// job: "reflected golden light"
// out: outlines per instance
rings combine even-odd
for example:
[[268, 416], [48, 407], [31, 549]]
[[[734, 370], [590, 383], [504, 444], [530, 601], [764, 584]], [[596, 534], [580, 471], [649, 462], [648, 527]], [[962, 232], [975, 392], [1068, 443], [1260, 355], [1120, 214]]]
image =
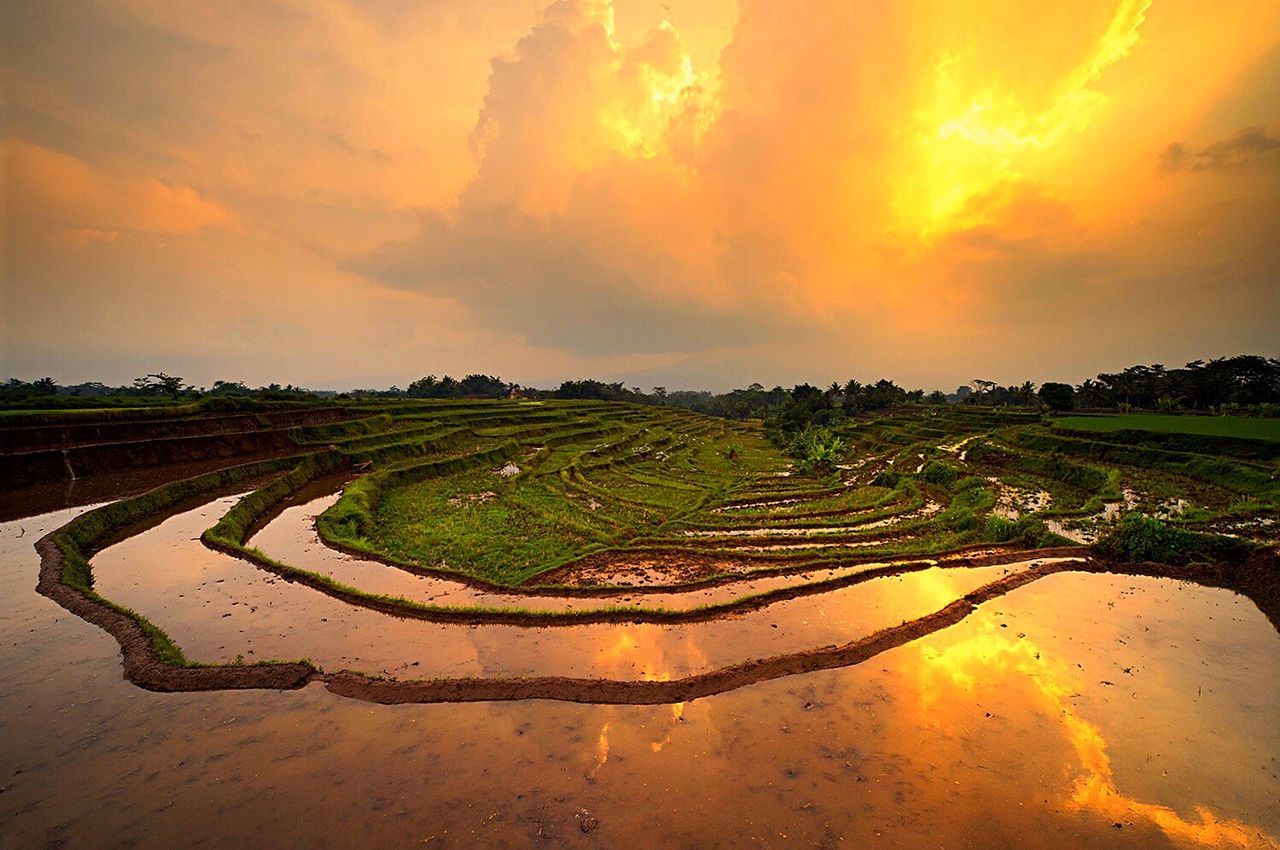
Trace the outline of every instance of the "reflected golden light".
[[938, 609], [950, 604], [958, 599], [962, 594], [961, 588], [967, 586], [967, 580], [963, 570], [949, 572], [935, 569], [916, 573], [909, 585], [914, 596], [921, 601], [927, 601], [929, 608]]
[[925, 239], [946, 232], [990, 224], [993, 209], [1001, 207], [1015, 184], [1023, 179], [1019, 160], [1024, 154], [1054, 146], [1069, 134], [1084, 129], [1108, 98], [1092, 87], [1107, 68], [1127, 57], [1140, 38], [1139, 31], [1152, 0], [1120, 0], [1108, 26], [1087, 56], [1049, 89], [1057, 92], [1047, 107], [1037, 110], [1027, 104], [1044, 86], [1029, 92], [1013, 92], [967, 85], [963, 78], [964, 60], [972, 57], [948, 52], [934, 67], [934, 102], [915, 116], [922, 128], [917, 135], [919, 158], [895, 199], [895, 209]]
[[611, 728], [611, 722], [604, 722], [597, 739], [594, 755], [595, 759], [594, 763], [587, 773], [588, 778], [595, 779], [601, 768], [607, 763], [610, 750], [610, 742], [609, 735]]
[[[670, 681], [672, 677], [671, 667], [660, 647], [651, 641], [647, 642], [640, 638], [632, 626], [618, 626], [612, 640], [604, 644], [598, 652], [601, 670], [615, 676], [626, 677], [626, 671], [639, 669], [639, 678], [643, 681]], [[661, 738], [650, 742], [649, 746], [652, 752], [659, 753], [670, 742], [677, 724], [683, 722], [685, 711], [685, 702], [673, 703], [669, 708], [672, 723]], [[592, 778], [607, 759], [611, 722], [605, 722], [596, 749], [598, 763], [590, 774]], [[684, 652], [694, 664], [705, 667], [706, 657], [691, 641], [686, 640], [683, 645]]]
[[[666, 733], [660, 741], [651, 742], [650, 747], [653, 753], [660, 752], [671, 741], [675, 726], [669, 727]], [[673, 723], [678, 723], [682, 721], [684, 712], [684, 702], [679, 702], [670, 706]], [[660, 676], [651, 676], [647, 675], [643, 678], [652, 681], [670, 681], [670, 674], [665, 672]]]
[[633, 654], [639, 647], [639, 643], [629, 627], [620, 627], [616, 630], [616, 634], [612, 644], [602, 646], [599, 653], [602, 666], [609, 668], [616, 668], [626, 656]]
[[993, 621], [985, 618], [972, 636], [942, 650], [927, 645], [922, 652], [925, 663], [921, 692], [927, 710], [941, 697], [933, 677], [944, 677], [955, 687], [971, 693], [979, 682], [989, 682], [1010, 671], [1027, 677], [1049, 704], [1044, 716], [1060, 718], [1067, 738], [1078, 756], [1083, 773], [1077, 778], [1067, 805], [1079, 809], [1087, 809], [1115, 822], [1129, 817], [1148, 820], [1170, 837], [1212, 847], [1278, 848], [1280, 843], [1259, 828], [1231, 819], [1220, 819], [1204, 806], [1194, 807], [1198, 821], [1188, 820], [1169, 807], [1143, 802], [1127, 796], [1118, 789], [1107, 749], [1107, 741], [1097, 726], [1079, 716], [1067, 699], [1078, 692], [1080, 684], [1063, 660], [1046, 658], [1032, 641], [1003, 634]]

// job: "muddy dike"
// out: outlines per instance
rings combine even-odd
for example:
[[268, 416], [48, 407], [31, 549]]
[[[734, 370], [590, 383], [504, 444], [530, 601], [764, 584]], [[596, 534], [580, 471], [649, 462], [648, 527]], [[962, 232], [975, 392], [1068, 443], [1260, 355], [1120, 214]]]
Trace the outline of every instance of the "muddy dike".
[[[231, 689], [294, 689], [318, 680], [337, 695], [379, 703], [497, 700], [538, 698], [573, 702], [655, 704], [684, 701], [783, 676], [859, 663], [884, 651], [963, 619], [974, 606], [1045, 575], [1071, 568], [1070, 564], [1045, 564], [983, 586], [934, 613], [845, 644], [766, 657], [670, 681], [619, 681], [605, 677], [521, 677], [390, 680], [351, 671], [322, 672], [306, 661], [193, 665], [167, 635], [144, 617], [95, 593], [88, 557], [137, 524], [171, 512], [200, 495], [282, 472], [279, 462], [243, 466], [176, 483], [87, 513], [41, 539], [36, 547], [41, 557], [39, 592], [115, 637], [121, 648], [123, 677], [148, 690], [180, 692]], [[311, 456], [266, 487], [254, 492], [261, 507], [327, 468], [331, 455]], [[246, 508], [241, 517], [247, 521], [253, 513]]]
[[[386, 704], [493, 701], [543, 699], [577, 703], [648, 705], [682, 703], [793, 675], [859, 665], [888, 651], [961, 623], [980, 606], [1047, 577], [1068, 572], [1103, 572], [1173, 578], [1219, 586], [1233, 573], [1219, 565], [1170, 566], [1155, 564], [1128, 564], [1076, 561], [1041, 564], [984, 585], [927, 614], [847, 642], [755, 658], [699, 673], [668, 679], [616, 679], [605, 676], [470, 676], [412, 679], [387, 678], [351, 670], [321, 671], [304, 662], [194, 666], [177, 664], [140, 640], [139, 623], [101, 598], [88, 598], [65, 606], [116, 636], [122, 647], [124, 678], [150, 690], [185, 691], [250, 688], [288, 689], [319, 681], [332, 693], [355, 700]], [[47, 538], [41, 542], [42, 576], [54, 572], [60, 557]], [[124, 614], [128, 623], [111, 613]]]
[[1234, 570], [1230, 580], [1231, 584], [1242, 593], [1250, 598], [1280, 632], [1280, 548], [1273, 547], [1258, 550]]
[[73, 480], [148, 467], [219, 460], [233, 462], [298, 452], [295, 429], [345, 421], [359, 415], [341, 407], [324, 408], [215, 415], [195, 415], [148, 420], [128, 420], [36, 426], [0, 427], [0, 487], [7, 490]]
[[36, 548], [41, 557], [41, 570], [37, 591], [73, 614], [101, 628], [117, 640], [120, 646], [123, 673], [126, 680], [148, 690], [167, 692], [255, 689], [285, 690], [299, 688], [310, 682], [316, 672], [313, 666], [305, 662], [272, 662], [257, 664], [209, 665], [178, 664], [167, 653], [163, 636], [155, 626], [131, 611], [116, 606], [92, 593], [76, 589], [61, 580], [61, 574], [67, 567], [69, 556], [54, 534], [37, 541]]
[[277, 475], [294, 466], [296, 457], [246, 464], [167, 484], [143, 494], [90, 511], [42, 538], [35, 544], [42, 561], [36, 590], [70, 612], [106, 630], [120, 644], [124, 674], [127, 680], [150, 690], [177, 691], [257, 688], [286, 689], [304, 686], [316, 672], [307, 662], [274, 662], [265, 664], [201, 665], [191, 663], [162, 630], [141, 615], [99, 596], [94, 590], [89, 558], [128, 528], [171, 510], [192, 498], [224, 487]]
[[844, 644], [761, 658], [686, 677], [661, 680], [622, 680], [552, 676], [530, 677], [403, 680], [379, 678], [349, 671], [326, 673], [321, 675], [329, 691], [350, 698], [384, 704], [542, 699], [586, 703], [646, 705], [683, 703], [782, 677], [860, 664], [890, 650], [961, 622], [979, 605], [1052, 574], [1073, 569], [1077, 563], [1041, 565], [982, 586], [934, 612]]
[[[521, 585], [508, 587], [462, 578], [475, 585], [511, 593], [599, 596], [624, 591], [638, 595], [707, 588], [753, 579], [884, 562], [899, 573], [941, 565], [975, 567], [998, 565], [1013, 559], [1083, 557], [1089, 554], [1088, 547], [1073, 545], [1029, 549], [1010, 544], [976, 543], [967, 546], [919, 552], [832, 555], [795, 557], [756, 553], [726, 555], [673, 547], [651, 547], [610, 550], [590, 553], [559, 567], [537, 574]], [[617, 583], [615, 578], [639, 560], [652, 560], [672, 575], [669, 581], [645, 585]], [[432, 574], [429, 568], [406, 565], [375, 554], [369, 555], [357, 550], [344, 550], [411, 571]]]

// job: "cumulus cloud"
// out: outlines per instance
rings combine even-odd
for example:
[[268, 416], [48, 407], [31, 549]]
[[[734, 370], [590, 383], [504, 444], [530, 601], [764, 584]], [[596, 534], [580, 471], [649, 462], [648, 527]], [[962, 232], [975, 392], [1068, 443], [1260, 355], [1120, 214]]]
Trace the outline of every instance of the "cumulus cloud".
[[1040, 32], [1053, 57], [1035, 86], [1002, 71], [991, 50], [1008, 36], [998, 28], [982, 30], [962, 14], [921, 31], [919, 7], [816, 0], [802, 16], [776, 3], [743, 0], [734, 34], [715, 68], [695, 68], [678, 30], [665, 22], [645, 34], [617, 32], [609, 0], [558, 0], [508, 55], [495, 60], [471, 142], [478, 169], [454, 206], [425, 212], [418, 235], [348, 260], [347, 267], [388, 284], [456, 298], [493, 325], [524, 334], [535, 343], [580, 352], [703, 351], [727, 346], [743, 333], [771, 340], [874, 322], [898, 327], [925, 319], [935, 322], [972, 298], [962, 291], [920, 302], [945, 275], [901, 267], [899, 254], [946, 264], [951, 249], [932, 252], [927, 242], [974, 227], [1053, 228], [1053, 218], [1025, 200], [1042, 192], [1031, 160], [1083, 129], [1108, 100], [1096, 88], [1138, 43], [1149, 0], [1124, 0], [1065, 50], [1057, 33]]
[[786, 319], [746, 292], [725, 287], [720, 267], [726, 236], [717, 230], [714, 205], [672, 140], [697, 134], [710, 109], [679, 33], [664, 22], [631, 46], [618, 41], [610, 2], [566, 0], [552, 4], [510, 55], [493, 61], [490, 87], [470, 141], [479, 159], [478, 171], [452, 210], [423, 212], [419, 235], [348, 261], [349, 267], [389, 284], [458, 298], [491, 324], [520, 331], [534, 342], [586, 353], [700, 350], [733, 342], [746, 322], [762, 336], [786, 332]]
[[[456, 297], [492, 323], [522, 332], [533, 342], [585, 353], [707, 350], [751, 337], [764, 340], [795, 336], [827, 321], [833, 290], [855, 285], [845, 271], [822, 268], [826, 259], [874, 236], [861, 217], [870, 197], [886, 195], [882, 177], [851, 171], [848, 164], [888, 144], [886, 133], [857, 117], [877, 60], [887, 58], [887, 47], [851, 53], [842, 46], [873, 30], [876, 15], [832, 1], [810, 15], [793, 16], [764, 3], [745, 3], [713, 97], [706, 69], [695, 68], [679, 32], [665, 21], [642, 36], [616, 32], [610, 2], [566, 0], [552, 4], [510, 55], [494, 61], [487, 95], [471, 138], [478, 169], [455, 207], [423, 213], [419, 235], [349, 260], [348, 267], [392, 285]], [[823, 75], [827, 84], [815, 91], [814, 77]]]
[[1280, 165], [1280, 136], [1261, 126], [1251, 126], [1243, 129], [1231, 137], [1217, 141], [1197, 149], [1180, 142], [1171, 143], [1160, 156], [1160, 165], [1166, 171], [1203, 171], [1219, 169], [1233, 169], [1263, 164]]

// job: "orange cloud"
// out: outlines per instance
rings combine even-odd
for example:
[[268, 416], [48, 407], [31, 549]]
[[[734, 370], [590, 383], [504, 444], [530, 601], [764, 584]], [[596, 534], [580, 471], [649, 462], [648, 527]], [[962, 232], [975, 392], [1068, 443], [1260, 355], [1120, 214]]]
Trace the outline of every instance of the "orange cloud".
[[84, 243], [110, 239], [113, 231], [140, 231], [152, 233], [194, 233], [212, 225], [231, 222], [232, 214], [217, 203], [203, 197], [190, 186], [103, 170], [67, 154], [45, 148], [17, 138], [8, 138], [6, 143], [11, 181], [11, 202], [28, 217], [54, 222], [69, 229], [73, 240]]
[[[917, 138], [919, 168], [903, 184], [894, 202], [901, 215], [924, 236], [989, 223], [990, 213], [974, 202], [1025, 178], [1018, 172], [1025, 153], [1043, 150], [1059, 143], [1067, 134], [1084, 129], [1108, 98], [1094, 86], [1108, 68], [1127, 57], [1139, 41], [1141, 27], [1152, 0], [1120, 0], [1108, 24], [1074, 65], [1059, 72], [1061, 79], [1033, 79], [1028, 86], [1016, 88], [965, 81], [965, 69], [971, 79], [994, 66], [989, 53], [962, 55], [948, 52], [935, 65], [934, 103], [916, 114], [921, 127]], [[1048, 90], [1047, 104], [1033, 106]]]
[[[1269, 144], [1280, 105], [1280, 6], [1266, 0], [1211, 5], [1190, 0], [1044, 0], [1031, 15], [1019, 0], [972, 4], [812, 0], [801, 13], [770, 0], [718, 0], [688, 4], [521, 0], [494, 5], [451, 0], [422, 4], [285, 3], [235, 6], [216, 16], [193, 16], [172, 3], [132, 0], [116, 4], [28, 5], [15, 17], [5, 69], [11, 80], [11, 227], [24, 302], [34, 310], [60, 308], [35, 280], [111, 287], [127, 316], [141, 268], [164, 280], [191, 278], [191, 268], [250, 289], [296, 292], [330, 284], [335, 316], [400, 321], [367, 309], [371, 292], [396, 303], [449, 304], [449, 317], [466, 316], [471, 342], [455, 350], [461, 370], [482, 350], [487, 368], [521, 380], [560, 379], [568, 372], [675, 386], [888, 375], [913, 384], [952, 385], [975, 374], [1020, 383], [1031, 361], [1067, 380], [1137, 359], [1170, 361], [1269, 345], [1276, 335], [1274, 240], [1265, 228], [1277, 197], [1272, 155], [1242, 149]], [[313, 304], [298, 305], [299, 321], [327, 344], [348, 329]], [[422, 347], [382, 334], [382, 361], [417, 371]], [[97, 265], [70, 273], [56, 248], [92, 244]], [[314, 375], [334, 366], [302, 344], [295, 355]], [[277, 241], [311, 259], [279, 269]], [[447, 321], [428, 311], [420, 320], [427, 336], [443, 334]], [[189, 233], [184, 240], [126, 239], [127, 233]], [[1260, 137], [1233, 135], [1252, 125], [1270, 128]], [[264, 355], [259, 362], [265, 379], [278, 364]], [[379, 372], [400, 383], [417, 375]]]

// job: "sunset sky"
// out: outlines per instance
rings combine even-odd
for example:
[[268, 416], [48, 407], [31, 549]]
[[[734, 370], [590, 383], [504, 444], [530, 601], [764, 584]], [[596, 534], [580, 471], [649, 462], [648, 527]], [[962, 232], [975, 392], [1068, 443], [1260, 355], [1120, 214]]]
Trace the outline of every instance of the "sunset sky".
[[48, 2], [7, 4], [0, 35], [7, 86], [1, 372], [6, 376], [120, 382], [160, 369], [206, 385], [220, 379], [335, 387], [403, 385], [425, 374], [485, 372], [537, 386], [583, 376], [684, 389], [889, 376], [908, 386], [950, 389], [971, 379], [1078, 381], [1101, 370], [1240, 353], [1280, 354], [1280, 4], [1272, 0], [1073, 0], [1045, 2], [654, 0], [430, 0], [222, 2]]

